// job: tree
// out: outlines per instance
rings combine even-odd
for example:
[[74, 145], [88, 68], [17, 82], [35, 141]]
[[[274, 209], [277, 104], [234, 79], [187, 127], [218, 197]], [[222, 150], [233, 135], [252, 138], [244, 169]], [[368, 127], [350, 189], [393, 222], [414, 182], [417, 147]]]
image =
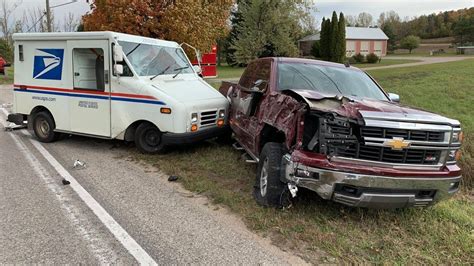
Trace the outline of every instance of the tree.
[[328, 19], [323, 18], [321, 26], [320, 39], [320, 55], [322, 59], [327, 61], [330, 60], [330, 51], [329, 53], [330, 47], [330, 20]]
[[182, 0], [178, 1], [172, 0], [96, 0], [90, 13], [84, 16], [82, 22], [86, 31], [95, 31], [112, 30], [132, 34], [181, 42], [186, 42], [204, 52], [209, 51], [219, 38], [224, 37], [227, 30], [227, 20], [233, 0]]
[[418, 48], [421, 40], [418, 36], [410, 35], [401, 40], [400, 44], [401, 48], [406, 49], [408, 49], [410, 54], [412, 53], [412, 50]]
[[330, 47], [329, 53], [330, 55], [330, 60], [334, 62], [338, 62], [338, 51], [339, 41], [338, 37], [339, 33], [339, 27], [337, 13], [334, 11], [332, 16], [331, 23]]
[[320, 58], [321, 56], [320, 50], [321, 48], [320, 41], [315, 41], [312, 46], [311, 49], [311, 55], [315, 57], [316, 58]]
[[393, 27], [391, 23], [384, 23], [381, 29], [387, 36], [389, 38], [388, 43], [388, 50], [394, 52], [392, 51], [396, 50], [396, 39], [397, 39], [393, 29]]
[[21, 3], [21, 2], [22, 1], [11, 4], [11, 1], [2, 0], [0, 3], [0, 27], [1, 31], [3, 34], [3, 38], [7, 41], [7, 45], [11, 48], [13, 44], [12, 35], [14, 33], [17, 23], [12, 18], [12, 16], [14, 12], [18, 7]]
[[231, 42], [231, 48], [236, 50], [232, 55], [235, 62], [242, 64], [246, 64], [252, 60], [260, 57], [269, 56], [296, 56], [298, 52], [296, 41], [304, 31], [304, 27], [300, 24], [305, 21], [301, 19], [302, 14], [310, 14], [305, 12], [306, 1], [296, 0], [277, 0], [271, 1], [265, 0], [239, 1], [239, 8], [242, 16], [242, 20], [240, 24], [236, 25], [238, 34]]
[[366, 12], [363, 12], [359, 14], [357, 18], [357, 26], [360, 27], [369, 27], [373, 25], [373, 19], [372, 15]]
[[342, 12], [341, 12], [339, 17], [338, 28], [337, 40], [336, 49], [335, 62], [343, 63], [345, 59], [346, 55], [346, 33], [345, 24], [346, 24], [344, 16]]

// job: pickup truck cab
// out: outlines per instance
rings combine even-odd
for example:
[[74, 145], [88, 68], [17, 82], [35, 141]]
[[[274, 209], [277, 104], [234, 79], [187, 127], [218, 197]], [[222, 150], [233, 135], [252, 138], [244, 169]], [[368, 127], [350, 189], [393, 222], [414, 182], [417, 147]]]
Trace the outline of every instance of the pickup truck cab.
[[76, 134], [109, 139], [119, 139], [134, 142], [139, 150], [146, 153], [160, 152], [165, 146], [176, 144], [184, 144], [218, 136], [225, 131], [228, 100], [198, 76], [198, 70], [193, 67], [180, 45], [174, 42], [112, 32], [78, 32], [76, 33], [22, 33], [13, 35], [15, 51], [14, 96], [14, 114], [9, 116], [9, 121], [20, 124], [27, 119], [39, 141], [48, 142], [56, 140], [60, 133]]
[[460, 169], [456, 163], [463, 136], [459, 122], [436, 114], [400, 105], [398, 95], [386, 93], [374, 79], [360, 69], [345, 65], [313, 60], [288, 58], [262, 58], [250, 63], [237, 84], [223, 82], [220, 91], [226, 94], [231, 105], [229, 122], [236, 140], [258, 164], [254, 195], [258, 203], [265, 206], [285, 206], [285, 195], [295, 196], [299, 187], [310, 189], [323, 198], [351, 206], [377, 208], [399, 208], [415, 206], [426, 206], [451, 196], [458, 191], [461, 178]]

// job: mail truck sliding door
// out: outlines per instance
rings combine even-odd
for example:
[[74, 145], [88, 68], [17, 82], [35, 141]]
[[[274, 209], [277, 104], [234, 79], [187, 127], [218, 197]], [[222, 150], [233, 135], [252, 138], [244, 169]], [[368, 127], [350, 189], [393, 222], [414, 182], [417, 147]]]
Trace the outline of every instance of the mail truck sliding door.
[[108, 40], [82, 40], [78, 41], [68, 41], [68, 52], [72, 59], [73, 93], [69, 99], [70, 123], [72, 132], [82, 133], [99, 136], [110, 137], [110, 84], [109, 80], [110, 66], [110, 53]]

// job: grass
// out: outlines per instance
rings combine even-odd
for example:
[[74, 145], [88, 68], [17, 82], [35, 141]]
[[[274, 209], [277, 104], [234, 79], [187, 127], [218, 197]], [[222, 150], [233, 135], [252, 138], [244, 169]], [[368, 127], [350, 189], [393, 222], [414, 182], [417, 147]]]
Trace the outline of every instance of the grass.
[[365, 63], [357, 64], [353, 64], [354, 67], [363, 68], [376, 67], [387, 66], [403, 64], [411, 63], [420, 62], [420, 60], [406, 59], [393, 59], [383, 58], [380, 63], [373, 64]]
[[0, 84], [12, 84], [13, 82], [13, 73], [14, 75], [13, 67], [7, 67], [6, 70], [6, 76], [4, 75], [0, 75]]
[[221, 66], [218, 66], [218, 77], [219, 79], [236, 78], [240, 78], [240, 77], [245, 69], [244, 67], [233, 67], [225, 65]]
[[251, 196], [256, 173], [256, 166], [247, 164], [241, 160], [240, 153], [235, 151], [229, 146], [206, 142], [180, 149], [175, 149], [165, 154], [154, 156], [134, 154], [135, 158], [144, 163], [154, 165], [169, 174], [178, 175], [183, 186], [192, 191], [206, 195], [215, 203], [226, 206], [232, 211], [240, 215], [249, 228], [271, 238], [274, 244], [298, 254], [309, 262], [316, 263], [334, 262], [333, 257], [340, 263], [453, 264], [474, 264], [474, 206], [472, 198], [472, 188], [474, 119], [472, 106], [474, 102], [474, 60], [419, 66], [415, 68], [404, 68], [369, 71], [387, 90], [401, 95], [402, 103], [416, 106], [462, 120], [467, 137], [464, 147], [463, 169], [465, 177], [469, 177], [471, 184], [464, 183], [464, 191], [454, 198], [425, 209], [381, 210], [372, 210], [348, 208], [334, 203], [321, 200], [313, 193], [302, 190], [292, 209], [279, 210], [258, 207]]

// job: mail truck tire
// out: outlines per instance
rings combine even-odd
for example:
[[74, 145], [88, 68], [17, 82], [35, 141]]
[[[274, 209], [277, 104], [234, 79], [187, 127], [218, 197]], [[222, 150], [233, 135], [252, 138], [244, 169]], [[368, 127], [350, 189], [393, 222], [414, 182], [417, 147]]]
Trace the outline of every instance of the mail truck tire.
[[259, 205], [267, 207], [275, 207], [282, 208], [282, 197], [284, 194], [286, 185], [280, 179], [281, 170], [280, 172], [282, 158], [285, 153], [285, 150], [283, 145], [279, 143], [270, 142], [265, 144], [260, 155], [255, 185], [254, 186], [254, 198]]
[[154, 154], [163, 151], [164, 145], [162, 139], [162, 134], [160, 130], [154, 125], [150, 123], [141, 123], [137, 128], [135, 132], [135, 144], [138, 150], [143, 153], [150, 154]]
[[54, 132], [55, 127], [55, 123], [53, 118], [51, 114], [43, 111], [44, 112], [39, 112], [33, 115], [33, 128], [35, 135], [40, 142], [48, 143], [56, 141], [60, 137], [60, 133]]

